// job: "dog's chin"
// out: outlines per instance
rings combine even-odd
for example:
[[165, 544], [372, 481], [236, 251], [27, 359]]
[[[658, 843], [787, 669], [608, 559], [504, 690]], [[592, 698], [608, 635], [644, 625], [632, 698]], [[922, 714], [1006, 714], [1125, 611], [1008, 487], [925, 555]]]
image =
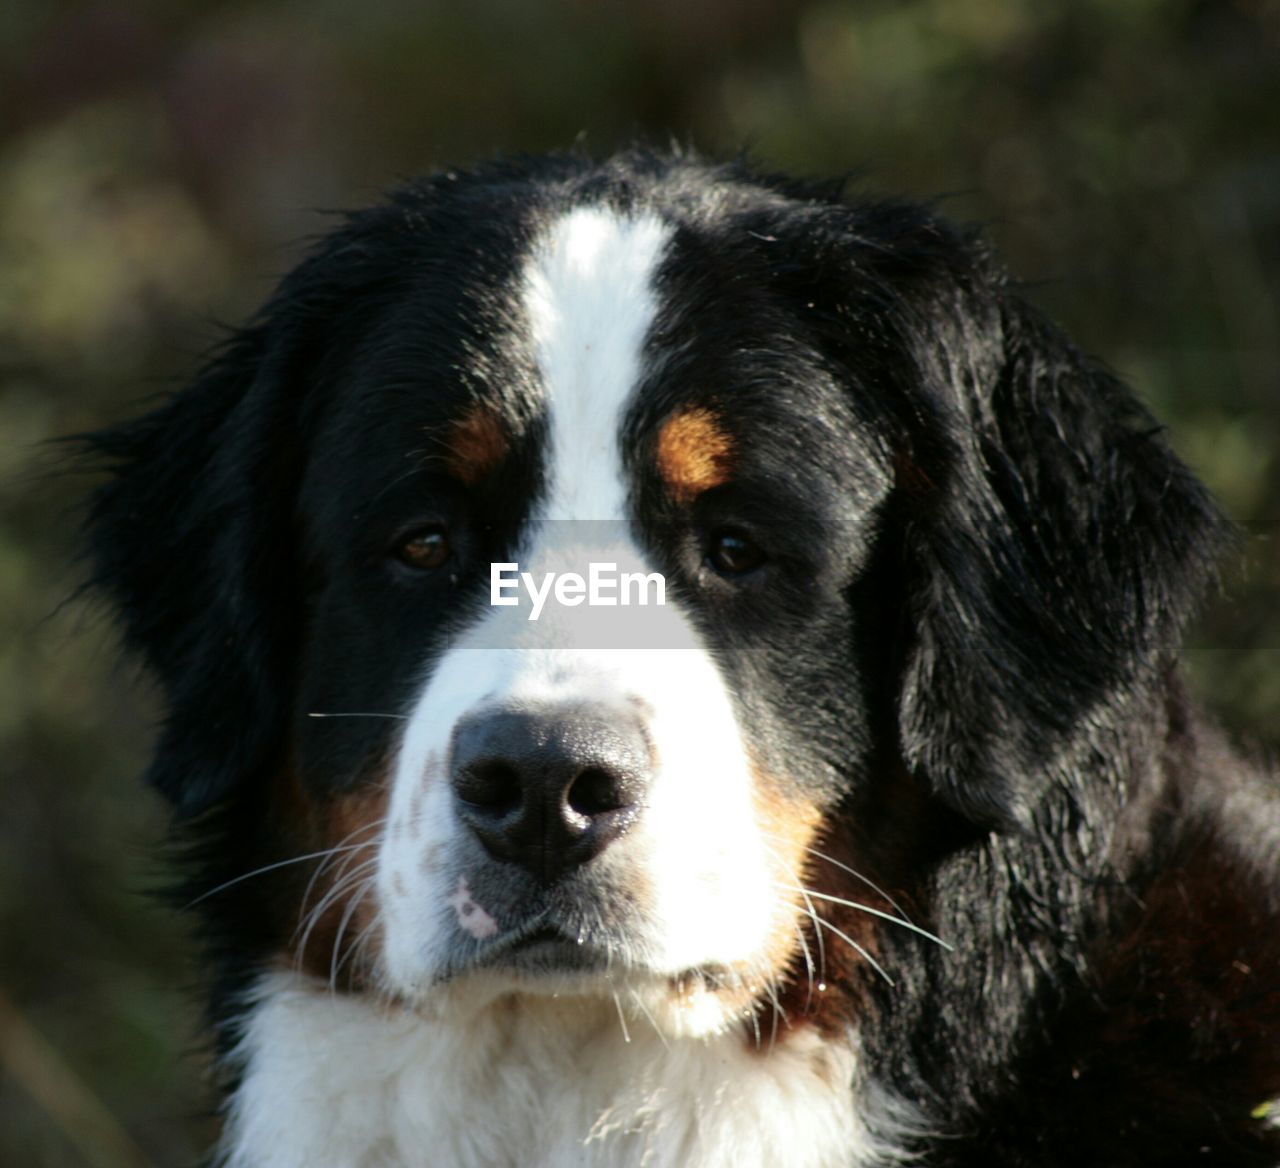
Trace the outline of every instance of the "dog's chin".
[[621, 1033], [633, 1023], [666, 1039], [711, 1036], [749, 1019], [762, 990], [756, 980], [730, 967], [712, 962], [674, 972], [625, 956], [620, 949], [598, 945], [542, 925], [516, 937], [455, 958], [419, 987], [394, 994], [412, 1009], [429, 1017], [471, 1015], [516, 1000], [524, 1010], [549, 1006], [582, 1012], [585, 1021], [601, 1007], [622, 1020]]

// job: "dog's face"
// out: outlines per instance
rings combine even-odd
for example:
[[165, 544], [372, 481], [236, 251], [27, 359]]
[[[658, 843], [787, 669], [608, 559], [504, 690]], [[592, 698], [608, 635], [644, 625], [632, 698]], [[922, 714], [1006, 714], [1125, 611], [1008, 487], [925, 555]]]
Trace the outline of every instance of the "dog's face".
[[[1027, 829], [1047, 789], [1074, 781], [1080, 756], [1160, 665], [1199, 586], [1211, 541], [1204, 498], [1122, 391], [1015, 301], [975, 245], [917, 208], [861, 207], [695, 164], [638, 161], [601, 168], [565, 161], [435, 180], [351, 221], [288, 279], [261, 319], [165, 411], [98, 440], [124, 467], [96, 501], [100, 571], [171, 694], [172, 712], [153, 775], [184, 815], [212, 814], [225, 843], [207, 883], [315, 853], [321, 869], [283, 865], [252, 914], [257, 961], [298, 957], [309, 970], [422, 1006], [451, 993], [628, 993], [671, 1034], [718, 1030], [801, 976], [825, 984], [835, 936], [854, 967], [876, 960], [877, 936], [842, 900], [888, 909], [880, 883], [919, 895], [921, 865], [966, 831]], [[555, 579], [606, 577], [597, 605]], [[529, 576], [521, 586], [494, 593], [495, 564]]]
[[[336, 785], [363, 801], [353, 839], [377, 820], [380, 843], [370, 891], [380, 919], [379, 972], [396, 995], [415, 996], [480, 969], [491, 982], [652, 992], [695, 1026], [717, 1024], [778, 978], [796, 948], [800, 876], [814, 830], [858, 774], [859, 679], [831, 644], [853, 645], [859, 617], [849, 599], [892, 482], [887, 445], [857, 423], [845, 392], [804, 337], [804, 308], [759, 288], [763, 311], [744, 316], [736, 290], [691, 260], [708, 242], [656, 215], [592, 206], [539, 209], [533, 221], [498, 224], [513, 234], [487, 287], [462, 263], [410, 277], [392, 318], [372, 325], [376, 338], [339, 370], [303, 475], [300, 508], [309, 589], [307, 653], [300, 683], [298, 768], [322, 797]], [[552, 572], [655, 574], [609, 604], [542, 602], [492, 604], [492, 564], [513, 563], [539, 584]], [[403, 727], [350, 717], [366, 711], [404, 716]], [[763, 282], [764, 267], [735, 278]]]

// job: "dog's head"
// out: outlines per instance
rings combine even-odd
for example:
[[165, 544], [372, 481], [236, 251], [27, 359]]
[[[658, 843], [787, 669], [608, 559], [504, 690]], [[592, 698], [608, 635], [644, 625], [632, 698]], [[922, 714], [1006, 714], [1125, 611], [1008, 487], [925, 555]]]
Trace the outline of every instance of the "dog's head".
[[860, 204], [734, 169], [634, 155], [601, 166], [568, 157], [440, 175], [349, 219], [308, 257], [193, 384], [151, 415], [93, 439], [116, 472], [94, 499], [90, 523], [99, 577], [169, 699], [151, 780], [206, 840], [209, 887], [279, 864], [240, 884], [233, 927], [223, 891], [205, 902], [222, 937], [252, 921], [250, 952], [263, 964], [297, 948], [306, 966], [421, 1003], [450, 987], [613, 994], [625, 986], [675, 1032], [723, 1027], [814, 952], [813, 918], [837, 895], [887, 907], [871, 876], [894, 879], [957, 831], [1031, 831], [1047, 794], [1109, 781], [1087, 773], [1090, 749], [1129, 718], [1166, 665], [1214, 554], [1214, 518], [1206, 497], [1129, 394], [1022, 302], [976, 241], [914, 204]]

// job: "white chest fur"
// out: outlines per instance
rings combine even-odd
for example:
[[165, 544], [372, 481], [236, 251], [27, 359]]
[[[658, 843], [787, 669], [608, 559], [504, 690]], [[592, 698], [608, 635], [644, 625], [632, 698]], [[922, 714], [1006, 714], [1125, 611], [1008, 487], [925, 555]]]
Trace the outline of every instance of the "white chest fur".
[[757, 1051], [738, 1034], [664, 1041], [642, 1020], [624, 1026], [611, 1001], [507, 997], [469, 1015], [459, 1011], [431, 1020], [350, 997], [340, 997], [279, 974], [264, 983], [237, 1057], [243, 1061], [244, 1080], [232, 1104], [223, 1152], [226, 1168], [589, 1168], [848, 1168], [885, 1162], [887, 1149], [877, 1148], [855, 1108], [855, 1060], [849, 1045], [823, 1042], [813, 1031], [781, 1031], [773, 1047]]

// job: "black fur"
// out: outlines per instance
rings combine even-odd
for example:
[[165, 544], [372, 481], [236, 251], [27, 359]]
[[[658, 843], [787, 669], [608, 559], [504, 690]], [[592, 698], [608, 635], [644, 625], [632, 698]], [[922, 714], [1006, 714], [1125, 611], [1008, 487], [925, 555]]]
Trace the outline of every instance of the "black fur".
[[[599, 165], [577, 157], [519, 160], [410, 185], [326, 238], [191, 386], [152, 414], [89, 439], [114, 472], [93, 499], [88, 528], [98, 580], [168, 697], [168, 716], [149, 776], [199, 847], [190, 885], [196, 895], [299, 850], [275, 781], [286, 767], [321, 795], [357, 784], [394, 738], [390, 723], [307, 723], [314, 707], [399, 709], [447, 622], [448, 595], [416, 607], [363, 591], [334, 548], [372, 528], [364, 555], [418, 504], [395, 496], [409, 438], [479, 395], [496, 393], [518, 448], [500, 487], [455, 505], [482, 511], [473, 562], [496, 558], [540, 485], [538, 393], [503, 306], [523, 249], [543, 218], [577, 202], [654, 208], [678, 227], [662, 276], [666, 314], [650, 344], [667, 356], [629, 421], [644, 537], [687, 597], [695, 594], [682, 522], [642, 473], [656, 418], [700, 392], [727, 411], [760, 492], [722, 501], [789, 549], [765, 590], [701, 610], [756, 735], [755, 750], [828, 810], [828, 838], [956, 945], [950, 955], [901, 929], [874, 936], [892, 989], [853, 966], [831, 978], [846, 1011], [825, 1017], [797, 996], [790, 1008], [840, 1041], [845, 1018], [855, 1018], [872, 1078], [918, 1106], [932, 1132], [912, 1148], [928, 1166], [1277, 1165], [1280, 1136], [1256, 1111], [1280, 1093], [1280, 803], [1275, 782], [1229, 751], [1188, 700], [1176, 670], [1180, 639], [1223, 547], [1224, 525], [1212, 502], [1129, 391], [1022, 300], [980, 239], [910, 202], [848, 202], [829, 188], [639, 151]], [[232, 1021], [234, 995], [290, 934], [301, 875], [290, 869], [203, 900], [220, 1023]]]

